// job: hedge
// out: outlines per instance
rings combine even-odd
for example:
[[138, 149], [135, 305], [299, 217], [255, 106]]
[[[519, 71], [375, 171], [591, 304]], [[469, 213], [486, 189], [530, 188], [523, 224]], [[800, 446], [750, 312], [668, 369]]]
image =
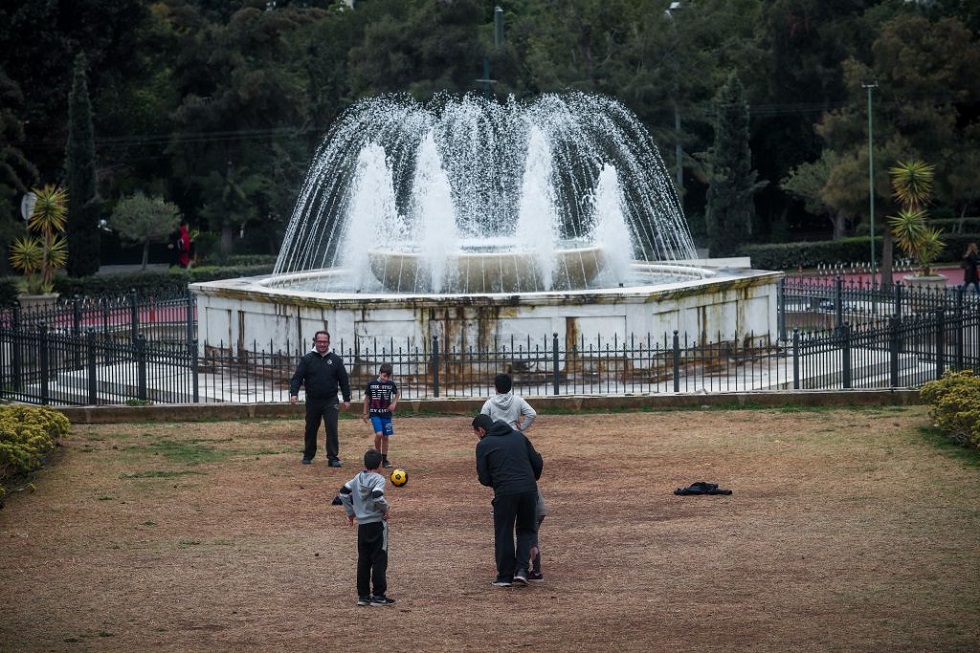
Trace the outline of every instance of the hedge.
[[47, 456], [57, 445], [58, 440], [68, 436], [70, 428], [69, 420], [61, 413], [48, 408], [23, 406], [0, 406], [0, 500], [6, 495], [8, 481], [24, 477], [42, 467]]
[[943, 433], [951, 440], [963, 446], [980, 449], [980, 380], [970, 371], [955, 372], [947, 371], [942, 378], [925, 384], [920, 391], [920, 396], [930, 404], [930, 413]]
[[[846, 238], [834, 241], [826, 241], [747, 245], [742, 247], [739, 254], [751, 258], [753, 268], [771, 270], [790, 270], [815, 268], [821, 265], [827, 266], [870, 263], [870, 236]], [[959, 261], [970, 242], [980, 242], [980, 233], [953, 234], [945, 233], [944, 238], [946, 246], [935, 263], [950, 263]], [[875, 238], [876, 246], [876, 261], [880, 266], [882, 237]], [[904, 256], [896, 247], [894, 253], [896, 259]]]

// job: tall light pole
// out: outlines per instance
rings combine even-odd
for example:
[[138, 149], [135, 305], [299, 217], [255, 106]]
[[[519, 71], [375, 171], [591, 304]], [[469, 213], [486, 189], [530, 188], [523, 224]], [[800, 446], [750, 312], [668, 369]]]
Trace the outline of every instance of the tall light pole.
[[874, 194], [873, 138], [872, 103], [872, 93], [873, 89], [878, 87], [877, 81], [862, 82], [862, 87], [867, 90], [868, 139], [869, 177], [869, 199], [870, 221], [871, 261], [871, 285], [874, 289], [876, 277], [876, 258], [874, 216], [875, 209]]
[[[681, 117], [678, 104], [680, 65], [677, 59], [678, 54], [676, 50], [673, 59], [674, 74], [673, 87], [673, 102], [675, 125], [675, 136], [676, 140], [675, 147], [676, 183], [678, 194], [683, 194], [683, 150], [681, 140]], [[670, 2], [669, 8], [664, 13], [671, 23], [675, 39], [675, 48], [679, 49], [680, 39], [673, 13], [683, 9], [683, 4], [679, 1]]]

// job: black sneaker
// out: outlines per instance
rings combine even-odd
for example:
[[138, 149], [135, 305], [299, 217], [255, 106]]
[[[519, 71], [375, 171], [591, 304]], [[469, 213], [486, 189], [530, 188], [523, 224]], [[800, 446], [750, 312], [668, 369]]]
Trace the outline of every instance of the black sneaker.
[[530, 571], [528, 574], [528, 580], [534, 582], [543, 582], [543, 574], [539, 571]]
[[358, 598], [357, 605], [360, 606], [367, 606], [371, 605], [371, 601], [370, 597], [364, 596], [362, 596]]
[[528, 586], [528, 578], [527, 571], [523, 569], [519, 569], [514, 575], [513, 582], [517, 585]]
[[383, 595], [379, 596], [375, 596], [371, 597], [370, 602], [370, 606], [387, 606], [396, 603], [396, 600]]
[[492, 580], [492, 585], [498, 587], [512, 587], [512, 582], [508, 580], [499, 577], [493, 581]]
[[337, 459], [335, 459], [329, 461], [329, 466], [332, 467], [341, 467], [342, 465], [341, 461]]
[[385, 468], [393, 468], [394, 466], [393, 464], [386, 459], [384, 461], [383, 459], [382, 467]]
[[304, 457], [302, 460], [302, 464], [307, 465], [312, 464], [312, 459], [310, 458]]

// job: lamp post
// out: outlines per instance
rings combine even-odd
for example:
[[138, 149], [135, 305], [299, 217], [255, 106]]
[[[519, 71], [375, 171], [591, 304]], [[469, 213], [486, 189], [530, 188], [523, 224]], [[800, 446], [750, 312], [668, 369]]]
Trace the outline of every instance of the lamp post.
[[[673, 88], [674, 95], [673, 101], [675, 128], [675, 160], [677, 193], [683, 194], [683, 150], [681, 140], [681, 117], [678, 105], [680, 67], [677, 57], [678, 53], [676, 51], [673, 58], [674, 75]], [[679, 48], [680, 38], [675, 20], [674, 13], [683, 9], [683, 4], [679, 1], [670, 2], [669, 8], [663, 12], [671, 23], [675, 40], [675, 47]]]
[[[496, 6], [494, 12], [494, 42], [495, 48], [499, 50], [503, 43], [504, 33], [504, 21], [503, 10], [500, 6]], [[489, 57], [485, 56], [483, 59], [483, 77], [475, 81], [484, 85], [484, 96], [489, 100], [494, 97], [490, 86], [496, 81], [491, 78], [491, 69]]]
[[875, 207], [874, 204], [874, 179], [873, 156], [873, 132], [872, 109], [872, 92], [879, 84], [875, 81], [861, 83], [867, 91], [868, 138], [869, 178], [869, 200], [870, 222], [871, 262], [871, 285], [873, 290], [876, 279], [876, 262], [874, 216]]

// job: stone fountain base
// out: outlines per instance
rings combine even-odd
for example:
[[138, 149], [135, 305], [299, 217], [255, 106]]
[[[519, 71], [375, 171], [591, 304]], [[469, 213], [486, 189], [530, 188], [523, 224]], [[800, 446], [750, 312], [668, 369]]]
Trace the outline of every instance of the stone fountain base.
[[372, 272], [387, 291], [399, 293], [444, 292], [460, 291], [470, 294], [536, 292], [548, 290], [570, 290], [587, 288], [604, 266], [605, 257], [601, 247], [591, 246], [556, 251], [551, 262], [553, 271], [549, 276], [545, 274], [540, 258], [532, 252], [494, 252], [464, 251], [448, 258], [439, 284], [432, 283], [433, 274], [422, 253], [384, 250], [371, 250], [368, 255]]
[[268, 278], [246, 278], [191, 284], [197, 298], [198, 342], [250, 349], [254, 344], [291, 354], [308, 348], [315, 330], [329, 329], [335, 344], [360, 350], [393, 343], [397, 346], [422, 347], [438, 336], [441, 348], [488, 348], [512, 341], [522, 344], [550, 342], [554, 333], [565, 343], [581, 348], [646, 336], [660, 343], [676, 331], [689, 342], [718, 342], [777, 333], [777, 292], [782, 273], [742, 269], [710, 272], [710, 276], [672, 283], [622, 288], [527, 293], [441, 294], [325, 293], [270, 286]]

